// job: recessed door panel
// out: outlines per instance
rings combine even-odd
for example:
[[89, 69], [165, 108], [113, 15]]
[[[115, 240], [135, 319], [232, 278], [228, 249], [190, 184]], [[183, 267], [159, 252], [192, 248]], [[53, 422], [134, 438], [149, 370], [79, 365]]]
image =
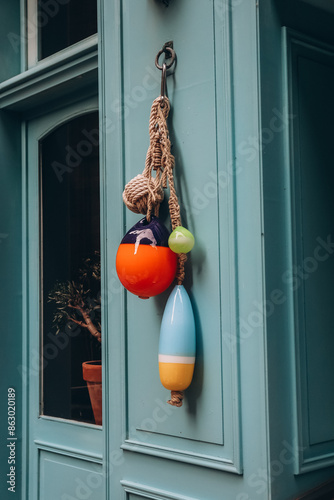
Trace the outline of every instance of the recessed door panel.
[[334, 239], [334, 174], [332, 141], [334, 129], [332, 123], [334, 112], [333, 90], [334, 86], [334, 68], [319, 62], [300, 57], [298, 66], [299, 80], [299, 115], [300, 141], [301, 206], [302, 218], [301, 228], [303, 259], [301, 263], [305, 305], [305, 324], [308, 385], [310, 444], [316, 444], [334, 439], [334, 430], [331, 424], [334, 418], [334, 393], [331, 389], [334, 374], [331, 354], [334, 350], [334, 313], [333, 309], [334, 297], [333, 287], [334, 273], [333, 243]]
[[[165, 306], [172, 287], [160, 295], [145, 301], [127, 292], [125, 313], [126, 335], [126, 435], [123, 445], [125, 449], [193, 463], [204, 464], [209, 467], [234, 469], [240, 449], [234, 440], [238, 434], [238, 417], [236, 389], [238, 344], [234, 313], [235, 302], [234, 237], [228, 230], [233, 202], [233, 159], [228, 167], [226, 160], [216, 161], [220, 154], [229, 156], [231, 150], [221, 152], [217, 137], [225, 137], [226, 129], [221, 124], [221, 116], [225, 114], [216, 95], [216, 65], [220, 59], [201, 57], [200, 71], [190, 62], [196, 55], [188, 47], [194, 47], [201, 35], [201, 53], [214, 54], [216, 45], [221, 48], [229, 43], [228, 32], [221, 32], [221, 17], [215, 17], [216, 11], [197, 1], [193, 19], [197, 29], [187, 31], [187, 44], [177, 37], [174, 41], [179, 60], [189, 61], [177, 66], [175, 77], [169, 76], [167, 82], [172, 108], [169, 120], [172, 148], [176, 161], [174, 175], [180, 202], [183, 225], [193, 232], [196, 242], [186, 265], [185, 287], [189, 293], [195, 317], [197, 340], [197, 356], [193, 381], [186, 391], [183, 408], [176, 408], [166, 404], [171, 395], [161, 384], [159, 377], [158, 352], [161, 321]], [[132, 28], [136, 23], [153, 25], [158, 14], [170, 15], [168, 10], [150, 9], [148, 4], [139, 7], [133, 3], [132, 8], [124, 7], [124, 106], [121, 111], [124, 117], [124, 146], [125, 150], [124, 179], [126, 183], [143, 170], [149, 141], [148, 126], [152, 101], [160, 92], [159, 80], [161, 76], [158, 70], [144, 63], [144, 54], [152, 52], [150, 37], [145, 39], [139, 52]], [[176, 33], [181, 33], [191, 8], [189, 3], [179, 5], [178, 14], [171, 19]], [[141, 217], [125, 210], [127, 232]], [[160, 208], [160, 218], [170, 228], [167, 199]], [[162, 36], [156, 37], [158, 46]], [[220, 117], [217, 124], [216, 111]], [[202, 99], [196, 98], [199, 92]]]
[[284, 280], [293, 287], [295, 298], [295, 324], [297, 355], [297, 389], [299, 408], [298, 424], [300, 429], [302, 456], [302, 468], [304, 459], [311, 463], [327, 454], [326, 461], [333, 460], [332, 450], [334, 435], [332, 422], [334, 417], [334, 398], [332, 387], [334, 376], [332, 357], [334, 346], [333, 312], [334, 294], [333, 290], [334, 268], [334, 199], [333, 195], [334, 183], [334, 174], [332, 153], [334, 104], [332, 96], [334, 81], [333, 49], [293, 33], [288, 33], [288, 47], [290, 51], [290, 63], [291, 115], [294, 121], [291, 128], [292, 178], [292, 192], [294, 263], [292, 270], [284, 273]]
[[73, 500], [82, 498], [103, 498], [103, 485], [102, 466], [85, 460], [81, 460], [63, 455], [41, 450], [40, 453], [40, 466], [39, 470], [40, 486], [39, 500], [48, 500], [52, 499], [63, 500]]

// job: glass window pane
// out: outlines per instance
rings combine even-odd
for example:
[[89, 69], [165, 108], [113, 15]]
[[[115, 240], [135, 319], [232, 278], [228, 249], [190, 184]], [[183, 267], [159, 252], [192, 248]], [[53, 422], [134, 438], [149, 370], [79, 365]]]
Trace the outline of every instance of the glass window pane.
[[37, 17], [39, 25], [39, 59], [43, 59], [55, 53], [96, 33], [97, 31], [97, 0], [38, 0], [38, 13]]
[[[101, 357], [101, 344], [100, 340], [101, 324], [100, 265], [100, 225], [98, 113], [94, 112], [76, 118], [58, 128], [40, 141], [41, 243], [41, 313], [43, 366], [42, 375], [42, 414], [58, 417], [95, 423], [90, 397], [97, 391], [101, 403], [101, 385], [96, 378], [101, 376], [101, 366], [89, 368], [99, 373], [93, 379], [94, 384], [87, 383], [83, 378], [82, 364], [87, 361], [99, 361]], [[95, 414], [95, 422], [101, 424], [100, 417]]]

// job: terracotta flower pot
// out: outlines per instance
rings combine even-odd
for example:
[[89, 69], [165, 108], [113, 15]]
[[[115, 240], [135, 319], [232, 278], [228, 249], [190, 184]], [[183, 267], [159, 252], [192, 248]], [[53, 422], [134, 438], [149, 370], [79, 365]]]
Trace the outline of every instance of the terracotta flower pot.
[[95, 422], [98, 425], [102, 425], [102, 368], [101, 361], [87, 361], [82, 364], [83, 372], [83, 379], [86, 381], [93, 411]]

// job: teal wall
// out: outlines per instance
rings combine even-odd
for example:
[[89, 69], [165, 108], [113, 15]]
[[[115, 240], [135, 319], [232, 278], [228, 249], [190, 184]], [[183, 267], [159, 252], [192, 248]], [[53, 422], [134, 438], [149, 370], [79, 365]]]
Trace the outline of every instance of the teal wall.
[[0, 78], [0, 82], [7, 80], [20, 72], [21, 68], [21, 52], [23, 39], [21, 37], [20, 12], [20, 0], [13, 0], [10, 2], [1, 2], [0, 34], [1, 59]]
[[[20, 496], [22, 488], [22, 441], [23, 427], [22, 414], [23, 394], [22, 377], [18, 369], [22, 364], [22, 269], [22, 183], [21, 160], [21, 125], [19, 120], [8, 112], [0, 111], [0, 120], [1, 150], [0, 171], [0, 258], [1, 276], [0, 297], [1, 329], [2, 348], [0, 355], [1, 369], [0, 396], [0, 423], [2, 430], [0, 438], [1, 451], [0, 456], [0, 468], [2, 475], [1, 496], [8, 499], [13, 493], [9, 492], [7, 483], [10, 466], [15, 467], [16, 487], [16, 494]], [[6, 4], [1, 1], [0, 36], [1, 57], [0, 82], [19, 73], [21, 64], [20, 19], [20, 0], [16, 0]], [[8, 388], [13, 388], [15, 392], [15, 422], [16, 426], [15, 435], [17, 439], [15, 443], [15, 464], [11, 461], [14, 455], [10, 456], [8, 423], [8, 401], [14, 398], [8, 399]], [[14, 33], [19, 38], [19, 43], [14, 48], [10, 41], [9, 33]]]
[[[98, 55], [96, 37], [73, 49], [69, 55], [56, 56], [0, 85], [0, 137], [1, 145], [0, 192], [1, 316], [3, 333], [2, 366], [9, 366], [9, 374], [1, 383], [1, 401], [5, 402], [8, 386], [17, 388], [18, 457], [23, 469], [22, 500], [98, 498], [197, 500], [289, 500], [333, 476], [333, 399], [329, 381], [334, 377], [331, 361], [331, 289], [332, 259], [294, 291], [288, 276], [313, 250], [313, 240], [332, 231], [331, 164], [332, 104], [326, 105], [331, 98], [333, 39], [329, 28], [331, 17], [307, 2], [195, 0], [171, 1], [168, 7], [156, 0], [99, 1]], [[39, 351], [38, 139], [57, 125], [97, 106], [97, 83], [99, 87], [100, 130], [102, 295], [103, 299], [103, 428], [39, 417], [39, 390], [35, 354]], [[126, 210], [121, 199], [124, 184], [143, 170], [149, 141], [148, 124], [151, 103], [160, 93], [160, 72], [153, 66], [156, 53], [168, 40], [173, 40], [179, 62], [167, 82], [172, 109], [169, 124], [176, 164], [175, 175], [184, 224], [194, 233], [197, 243], [186, 266], [186, 285], [195, 311], [198, 355], [193, 383], [181, 409], [165, 405], [169, 395], [159, 382], [157, 357], [160, 323], [168, 292], [145, 302], [127, 293], [118, 282], [114, 260], [121, 237], [140, 218]], [[19, 6], [13, 4], [4, 11], [9, 21], [0, 25], [0, 36], [6, 40], [6, 29], [18, 30]], [[11, 58], [4, 43], [3, 80], [19, 73], [20, 53]], [[5, 446], [6, 434], [1, 434], [0, 469], [8, 467]], [[6, 405], [1, 404], [1, 425], [6, 428]], [[162, 217], [168, 224], [167, 209], [162, 207]], [[0, 492], [8, 493], [2, 482]]]
[[[21, 346], [22, 330], [22, 193], [20, 124], [8, 113], [2, 111], [0, 115], [0, 133], [3, 139], [1, 150], [0, 171], [0, 253], [1, 281], [0, 292], [1, 332], [2, 346], [0, 356], [1, 368], [0, 396], [1, 400], [0, 411], [1, 432], [0, 443], [2, 451], [0, 455], [0, 469], [2, 473], [3, 482], [1, 491], [4, 498], [10, 498], [6, 486], [10, 465], [15, 466], [16, 480], [16, 494], [20, 495], [22, 476], [21, 478], [22, 428], [22, 404], [23, 390], [21, 373], [18, 369], [22, 364], [22, 350]], [[8, 464], [10, 449], [6, 446], [12, 441], [8, 441], [9, 436], [8, 427], [8, 388], [15, 388], [16, 414], [16, 428], [15, 435], [17, 439], [15, 448], [16, 454], [16, 463]]]

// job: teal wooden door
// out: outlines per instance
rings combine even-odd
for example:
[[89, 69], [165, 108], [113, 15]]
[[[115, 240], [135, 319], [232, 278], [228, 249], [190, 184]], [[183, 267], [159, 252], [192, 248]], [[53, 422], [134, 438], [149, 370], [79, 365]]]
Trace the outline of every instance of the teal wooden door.
[[[258, 133], [257, 14], [255, 2], [187, 1], [166, 3], [152, 0], [110, 1], [100, 0], [98, 46], [94, 37], [37, 64], [10, 81], [3, 83], [1, 105], [25, 125], [21, 148], [24, 161], [22, 175], [24, 215], [22, 221], [24, 248], [23, 366], [34, 367], [32, 356], [37, 354], [37, 370], [26, 374], [22, 407], [28, 418], [23, 434], [23, 474], [22, 497], [30, 500], [115, 499], [134, 500], [138, 498], [188, 500], [269, 498], [270, 483], [259, 478], [259, 473], [268, 471], [265, 341], [261, 309], [263, 301], [263, 274], [260, 155], [258, 149], [246, 155], [244, 140]], [[40, 224], [38, 215], [40, 148], [38, 144], [78, 114], [94, 109], [88, 97], [96, 94], [96, 48], [98, 48], [99, 95], [102, 328], [103, 402], [103, 429], [45, 413], [39, 356], [43, 351], [40, 334]], [[151, 102], [159, 95], [161, 74], [154, 66], [155, 56], [165, 42], [173, 40], [178, 62], [173, 76], [168, 76], [167, 83], [172, 109], [169, 125], [176, 163], [175, 178], [181, 204], [183, 222], [195, 235], [196, 245], [187, 264], [185, 284], [194, 309], [197, 335], [197, 359], [193, 383], [186, 393], [183, 408], [172, 408], [165, 402], [170, 396], [160, 383], [158, 369], [158, 348], [161, 319], [169, 291], [145, 302], [125, 292], [118, 280], [115, 269], [116, 251], [124, 234], [139, 218], [123, 208], [122, 193], [125, 183], [143, 170], [148, 143], [148, 125]], [[67, 378], [68, 366], [64, 363], [62, 380]], [[166, 206], [162, 211], [162, 219], [168, 224]], [[261, 307], [254, 310], [254, 302]]]
[[[79, 348], [79, 344], [73, 341], [86, 333], [79, 331], [74, 334], [67, 327], [57, 335], [46, 321], [47, 309], [47, 295], [54, 285], [53, 278], [63, 276], [74, 242], [65, 237], [62, 242], [62, 235], [67, 232], [66, 224], [71, 223], [61, 209], [73, 213], [74, 196], [82, 195], [83, 186], [78, 190], [71, 189], [67, 177], [74, 176], [73, 168], [82, 169], [89, 151], [83, 149], [84, 129], [77, 136], [73, 127], [68, 131], [63, 128], [81, 118], [79, 127], [88, 124], [81, 119], [96, 112], [98, 104], [96, 96], [27, 122], [25, 130], [27, 143], [26, 172], [27, 199], [26, 254], [28, 258], [26, 264], [27, 294], [26, 298], [27, 312], [26, 337], [29, 348], [28, 366], [22, 373], [28, 380], [27, 403], [29, 410], [27, 433], [29, 468], [32, 474], [27, 491], [28, 498], [46, 499], [51, 498], [76, 498], [76, 492], [83, 488], [88, 477], [96, 495], [103, 497], [102, 463], [104, 435], [102, 427], [79, 421], [81, 416], [73, 410], [78, 403], [78, 396], [70, 395], [78, 384], [70, 381], [74, 360], [72, 351]], [[71, 214], [72, 225], [70, 231], [74, 231], [79, 219]], [[64, 148], [59, 154], [66, 162], [57, 161], [56, 150]], [[50, 265], [56, 273], [50, 282]], [[56, 251], [51, 254], [47, 248], [52, 244]], [[84, 175], [90, 175], [87, 167]], [[74, 142], [70, 135], [76, 135]], [[52, 224], [51, 233], [47, 230]], [[77, 240], [82, 235], [76, 234]]]
[[[160, 2], [132, 2], [104, 6], [102, 36], [107, 47], [114, 47], [103, 55], [102, 63], [106, 67], [105, 79], [101, 94], [102, 106], [106, 114], [102, 146], [105, 153], [106, 190], [104, 195], [106, 219], [108, 316], [106, 320], [108, 364], [106, 411], [111, 425], [107, 451], [110, 457], [107, 495], [131, 500], [139, 498], [235, 498], [249, 487], [242, 475], [245, 457], [248, 468], [250, 460], [242, 454], [238, 325], [238, 285], [235, 199], [236, 193], [236, 168], [232, 135], [233, 113], [230, 44], [233, 29], [228, 9], [213, 2], [196, 2], [170, 3], [168, 8]], [[166, 404], [169, 394], [160, 384], [158, 370], [158, 351], [160, 324], [169, 291], [145, 302], [128, 293], [119, 285], [114, 266], [117, 249], [121, 238], [140, 217], [123, 208], [122, 191], [125, 183], [142, 171], [149, 142], [148, 125], [151, 102], [159, 95], [161, 74], [154, 66], [155, 56], [165, 42], [173, 40], [177, 58], [175, 73], [166, 79], [172, 108], [169, 123], [176, 163], [175, 176], [182, 209], [183, 224], [195, 234], [196, 244], [187, 265], [185, 286], [189, 292], [194, 310], [197, 333], [197, 359], [193, 383], [186, 393], [183, 408], [173, 408]], [[260, 459], [266, 458], [258, 412], [248, 423], [254, 430], [254, 434], [247, 433], [247, 444]], [[264, 401], [258, 386], [249, 387], [249, 407], [260, 409]], [[248, 347], [261, 367], [258, 336], [254, 335]], [[110, 21], [116, 17], [119, 30], [112, 32], [108, 29]], [[118, 69], [123, 75], [122, 84], [114, 79]], [[252, 272], [260, 269], [260, 263], [253, 260]], [[162, 216], [168, 225], [166, 209], [162, 209]], [[248, 378], [255, 367], [246, 362], [249, 370]], [[114, 404], [121, 410], [115, 416]]]

